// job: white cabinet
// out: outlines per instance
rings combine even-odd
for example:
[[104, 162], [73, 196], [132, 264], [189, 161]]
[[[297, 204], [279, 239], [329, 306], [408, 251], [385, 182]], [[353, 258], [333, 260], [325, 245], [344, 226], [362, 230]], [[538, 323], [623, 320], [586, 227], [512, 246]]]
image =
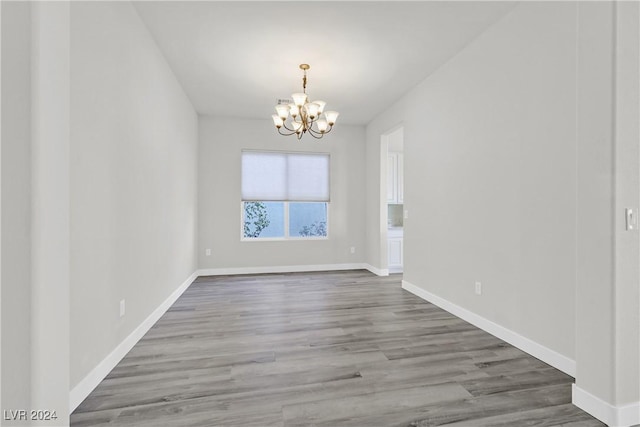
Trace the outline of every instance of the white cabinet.
[[[387, 203], [392, 205], [399, 204], [403, 204], [404, 197], [403, 190], [403, 153], [395, 151], [389, 151], [387, 159]], [[398, 273], [403, 271], [403, 227], [392, 227], [388, 229], [387, 238], [388, 242], [388, 269], [390, 273]]]
[[403, 238], [388, 238], [388, 267], [390, 272], [394, 272], [394, 270], [402, 269], [403, 265]]
[[403, 154], [398, 152], [389, 152], [387, 162], [387, 203], [394, 204], [403, 204]]
[[388, 268], [390, 273], [397, 273], [403, 271], [403, 232], [402, 228], [390, 228], [388, 231]]
[[403, 153], [397, 153], [397, 165], [396, 172], [397, 194], [397, 204], [403, 204], [403, 177], [404, 173], [403, 166]]
[[393, 155], [389, 152], [387, 160], [387, 203], [396, 203], [397, 197], [397, 160], [397, 156]]

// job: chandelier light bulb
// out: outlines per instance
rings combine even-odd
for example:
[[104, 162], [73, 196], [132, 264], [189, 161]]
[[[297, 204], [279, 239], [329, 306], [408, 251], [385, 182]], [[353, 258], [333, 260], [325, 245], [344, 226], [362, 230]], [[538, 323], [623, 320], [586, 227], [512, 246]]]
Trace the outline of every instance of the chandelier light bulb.
[[299, 108], [294, 104], [289, 104], [289, 111], [292, 117], [294, 118], [298, 116], [299, 114]]
[[282, 105], [277, 105], [275, 108], [277, 112], [279, 117], [284, 121], [288, 117], [290, 108], [289, 105], [285, 105], [281, 104]]
[[280, 104], [280, 100], [275, 107], [277, 114], [271, 115], [276, 128], [280, 134], [285, 136], [296, 135], [297, 139], [301, 139], [304, 134], [308, 134], [317, 139], [321, 139], [324, 135], [332, 130], [339, 114], [337, 111], [324, 111], [327, 102], [319, 100], [311, 102], [306, 92], [307, 80], [307, 71], [311, 67], [307, 64], [300, 64], [300, 68], [303, 72], [302, 87], [303, 91], [291, 95], [293, 102], [289, 104]]
[[315, 119], [318, 114], [319, 109], [319, 105], [315, 103], [309, 103], [305, 105], [305, 108], [310, 119]]
[[327, 130], [328, 126], [328, 122], [324, 119], [319, 119], [316, 123], [319, 131], [324, 134]]
[[297, 107], [302, 107], [307, 101], [307, 97], [306, 93], [293, 93], [292, 96], [294, 103]]
[[329, 125], [333, 126], [334, 125], [339, 114], [338, 112], [334, 111], [328, 111], [324, 113], [326, 119]]
[[282, 127], [284, 124], [284, 120], [279, 116], [275, 114], [271, 116], [274, 122], [274, 124], [278, 129]]

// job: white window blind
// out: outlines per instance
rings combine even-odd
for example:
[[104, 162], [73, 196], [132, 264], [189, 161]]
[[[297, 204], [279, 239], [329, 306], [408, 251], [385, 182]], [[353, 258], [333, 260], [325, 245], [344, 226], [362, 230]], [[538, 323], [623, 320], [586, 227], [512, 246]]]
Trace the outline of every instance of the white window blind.
[[329, 154], [319, 153], [294, 153], [242, 151], [242, 201], [301, 201], [328, 202], [330, 198], [329, 181]]

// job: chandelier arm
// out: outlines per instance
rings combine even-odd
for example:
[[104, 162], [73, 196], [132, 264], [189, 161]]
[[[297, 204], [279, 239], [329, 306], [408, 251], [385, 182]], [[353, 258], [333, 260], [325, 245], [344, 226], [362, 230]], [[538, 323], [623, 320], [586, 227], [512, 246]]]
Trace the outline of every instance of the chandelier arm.
[[[295, 133], [295, 129], [294, 128], [290, 128], [287, 124], [286, 120], [284, 121], [283, 122], [283, 127], [287, 130]], [[303, 122], [297, 120], [292, 117], [290, 123], [293, 122], [299, 123], [303, 124]], [[298, 117], [300, 117], [299, 115]]]
[[[325, 134], [315, 132], [316, 131], [312, 131], [308, 133], [316, 139], [322, 139], [324, 135]], [[318, 134], [320, 136], [317, 136]], [[315, 134], [317, 133], [317, 135]]]
[[282, 128], [278, 128], [278, 133], [284, 136], [289, 136], [294, 134], [295, 132], [288, 129], [286, 129], [290, 131], [290, 133], [284, 133], [282, 132]]
[[283, 127], [287, 130], [291, 132], [295, 132], [295, 130], [291, 128], [290, 128], [286, 125], [286, 121], [283, 121], [283, 126], [281, 127]]
[[314, 138], [319, 139], [323, 138], [323, 136], [327, 133], [328, 133], [327, 131], [323, 132], [318, 131], [313, 129], [309, 129], [309, 132]]
[[328, 129], [324, 132], [321, 132], [316, 130], [310, 129], [312, 132], [321, 135], [325, 135], [329, 133], [333, 128], [333, 126], [329, 125]]

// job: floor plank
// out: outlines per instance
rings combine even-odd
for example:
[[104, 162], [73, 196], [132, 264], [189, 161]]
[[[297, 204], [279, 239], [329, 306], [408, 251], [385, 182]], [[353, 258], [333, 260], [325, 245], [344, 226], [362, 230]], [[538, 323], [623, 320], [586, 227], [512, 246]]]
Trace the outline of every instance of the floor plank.
[[401, 276], [377, 277], [364, 270], [333, 272], [199, 277], [145, 336], [71, 415], [72, 426], [299, 426], [516, 426], [599, 426], [603, 425], [570, 403], [572, 378], [473, 326], [401, 289]]

